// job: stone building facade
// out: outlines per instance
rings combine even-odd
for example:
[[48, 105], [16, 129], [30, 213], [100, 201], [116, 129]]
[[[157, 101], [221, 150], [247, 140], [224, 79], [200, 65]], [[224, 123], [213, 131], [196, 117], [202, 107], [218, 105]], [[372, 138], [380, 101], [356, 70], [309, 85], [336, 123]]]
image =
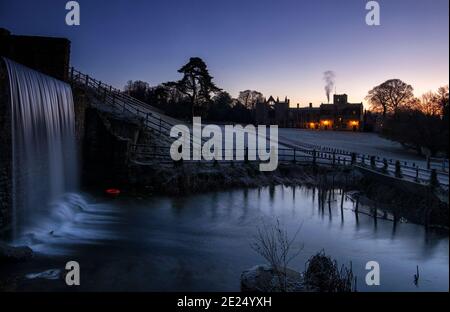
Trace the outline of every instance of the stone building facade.
[[363, 129], [364, 112], [362, 103], [348, 103], [348, 96], [345, 94], [339, 95], [335, 94], [333, 100], [332, 104], [322, 104], [318, 107], [313, 107], [311, 102], [308, 107], [300, 107], [299, 103], [296, 107], [289, 107], [290, 100], [286, 98], [283, 102], [276, 100], [271, 96], [268, 100], [261, 103], [257, 103], [255, 107], [256, 124], [275, 124], [281, 127], [287, 127], [309, 129], [359, 131]]
[[288, 127], [289, 121], [288, 119], [290, 107], [289, 109], [290, 100], [285, 97], [285, 101], [280, 101], [278, 97], [276, 100], [270, 95], [269, 99], [263, 102], [258, 102], [255, 106], [255, 113], [256, 119], [258, 124], [276, 124], [282, 127]]

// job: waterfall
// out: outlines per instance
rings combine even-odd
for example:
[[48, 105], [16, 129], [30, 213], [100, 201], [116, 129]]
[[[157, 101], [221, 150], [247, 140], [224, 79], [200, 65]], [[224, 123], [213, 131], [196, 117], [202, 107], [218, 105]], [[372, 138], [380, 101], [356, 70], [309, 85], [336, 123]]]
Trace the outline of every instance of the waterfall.
[[75, 135], [75, 123], [73, 98], [71, 88], [68, 84], [21, 65], [8, 59], [4, 58], [8, 72], [11, 96], [13, 159], [12, 163], [13, 223], [13, 233], [17, 235], [36, 225], [41, 218], [51, 215], [52, 203], [59, 200], [65, 193], [77, 190], [77, 153]]

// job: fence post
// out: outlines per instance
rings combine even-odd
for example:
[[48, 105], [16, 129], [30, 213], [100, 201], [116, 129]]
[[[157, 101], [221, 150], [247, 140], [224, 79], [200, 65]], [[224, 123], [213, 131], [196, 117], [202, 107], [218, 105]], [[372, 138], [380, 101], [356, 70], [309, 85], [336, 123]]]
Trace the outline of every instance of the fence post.
[[402, 178], [401, 165], [400, 161], [397, 160], [395, 164], [395, 176], [398, 178]]
[[436, 169], [432, 169], [431, 171], [429, 185], [430, 183], [430, 186], [434, 188], [435, 187], [439, 186], [439, 182], [437, 174], [437, 170]]
[[159, 118], [159, 134], [161, 134], [162, 130], [162, 120], [160, 116]]
[[294, 153], [293, 157], [294, 155], [293, 160], [294, 164], [296, 164], [296, 150], [294, 147]]
[[371, 156], [370, 159], [370, 164], [373, 169], [376, 169], [376, 161], [375, 156]]
[[86, 91], [88, 87], [89, 77], [90, 76], [86, 75], [85, 82], [85, 91]]
[[386, 174], [388, 171], [388, 162], [386, 158], [384, 159], [383, 160], [383, 170]]

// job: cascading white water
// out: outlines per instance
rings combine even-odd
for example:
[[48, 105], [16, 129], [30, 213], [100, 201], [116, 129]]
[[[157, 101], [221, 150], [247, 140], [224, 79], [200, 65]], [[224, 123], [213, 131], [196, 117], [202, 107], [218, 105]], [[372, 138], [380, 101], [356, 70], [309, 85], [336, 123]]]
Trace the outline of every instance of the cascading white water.
[[13, 158], [13, 230], [16, 235], [24, 232], [27, 228], [35, 227], [38, 220], [51, 214], [52, 203], [68, 192], [76, 190], [78, 182], [77, 153], [75, 137], [75, 120], [73, 98], [71, 88], [68, 84], [38, 72], [5, 58], [9, 79], [11, 95]]

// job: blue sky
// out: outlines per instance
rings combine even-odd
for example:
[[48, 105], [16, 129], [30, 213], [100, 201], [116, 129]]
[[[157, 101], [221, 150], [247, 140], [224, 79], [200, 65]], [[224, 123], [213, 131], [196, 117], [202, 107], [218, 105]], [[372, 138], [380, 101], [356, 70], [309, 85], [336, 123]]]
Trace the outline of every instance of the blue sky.
[[365, 0], [316, 0], [312, 1], [276, 0], [177, 0], [146, 1], [142, 0], [79, 0], [81, 8], [81, 26], [71, 28], [65, 24], [65, 1], [57, 0], [0, 0], [0, 27], [8, 28], [15, 34], [59, 36], [69, 38], [72, 43], [72, 64], [80, 70], [117, 87], [123, 87], [127, 80], [144, 80], [153, 85], [180, 77], [176, 71], [192, 56], [200, 56], [206, 61], [217, 84], [235, 97], [240, 90], [251, 89], [259, 90], [267, 96], [291, 97], [293, 106], [297, 102], [304, 106], [311, 102], [318, 104], [326, 101], [322, 76], [324, 71], [333, 70], [336, 74], [336, 88], [338, 93], [347, 93], [351, 101], [360, 102], [372, 87], [390, 78], [399, 78], [413, 85], [416, 96], [449, 83], [449, 0], [379, 0], [381, 8], [381, 26], [371, 28], [365, 24]]

